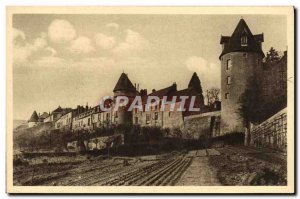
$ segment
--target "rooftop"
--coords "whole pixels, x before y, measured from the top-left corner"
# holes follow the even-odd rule
[[[219,58],[220,58],[225,54],[232,52],[255,52],[259,53],[263,56],[265,55],[264,54],[262,50],[261,43],[264,42],[264,38],[263,34],[261,34],[253,35],[251,31],[246,23],[244,19],[240,19],[240,20],[231,36],[221,36],[220,44],[223,44],[224,46],[223,50]],[[248,37],[247,38],[247,45],[241,45],[241,38],[244,36]]]

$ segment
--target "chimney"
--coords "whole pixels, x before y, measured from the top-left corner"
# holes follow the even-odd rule
[[[134,86],[136,90],[136,83],[134,83]]]
[[[88,101],[86,105],[86,109],[87,111],[89,107],[88,106]]]
[[[137,90],[139,90],[139,84],[137,84]]]

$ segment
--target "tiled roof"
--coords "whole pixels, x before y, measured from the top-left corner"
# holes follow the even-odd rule
[[[29,122],[38,122],[38,118],[39,119],[36,111],[35,110],[28,121]]]
[[[177,91],[177,86],[174,82],[174,84],[168,87],[155,91],[148,95],[149,96],[159,96],[157,97],[162,98],[164,96],[168,96]]]
[[[59,106],[58,108],[51,112],[62,112],[64,110]]]
[[[114,93],[116,91],[131,91],[136,92],[136,88],[134,87],[132,83],[129,79],[127,75],[128,74],[122,73],[114,89],[113,88]]]
[[[188,85],[188,88],[193,88],[194,90],[195,91],[199,93],[197,94],[201,94],[203,93],[201,83],[199,78],[196,72],[194,72],[190,81]]]
[[[45,112],[41,115],[40,115],[39,119],[40,118],[44,119],[48,117],[50,115],[46,112]]]
[[[221,36],[220,44],[223,44],[224,46],[223,50],[219,58],[220,58],[225,54],[232,52],[256,52],[262,54],[264,57],[264,54],[262,50],[261,44],[264,40],[263,34],[253,35],[250,30],[244,19],[241,19],[238,24],[233,33],[230,37],[228,36]],[[246,35],[247,37],[247,46],[242,46],[241,43],[241,37]]]

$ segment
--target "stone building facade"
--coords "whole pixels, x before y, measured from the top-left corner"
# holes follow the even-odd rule
[[[65,114],[58,119],[55,123],[55,129],[58,129],[71,130],[72,126],[72,121],[73,117],[72,112],[71,110],[70,112]]]
[[[221,66],[221,89],[222,97],[221,95],[222,105],[221,115],[222,127],[222,134],[233,132],[244,132],[244,119],[239,115],[240,101],[241,97],[245,90],[249,79],[250,78],[261,73],[264,54],[262,51],[262,43],[264,40],[263,34],[253,35],[251,31],[244,20],[242,18],[231,36],[221,36],[220,44],[224,47],[220,56]]]

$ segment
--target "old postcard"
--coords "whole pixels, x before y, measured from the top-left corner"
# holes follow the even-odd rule
[[[294,11],[293,7],[7,7],[7,192],[12,193],[228,193],[294,193]]]

